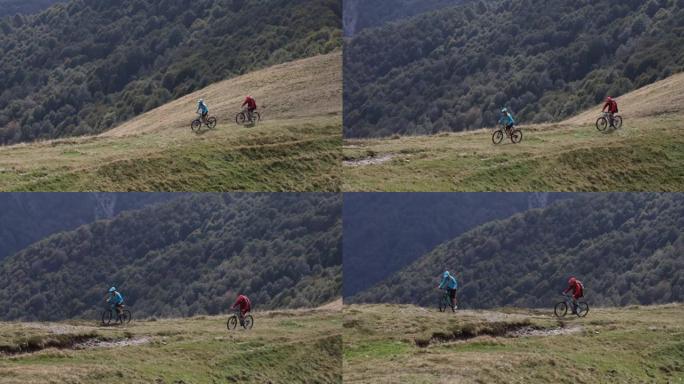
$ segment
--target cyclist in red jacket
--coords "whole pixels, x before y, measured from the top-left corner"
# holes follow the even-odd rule
[[[247,296],[243,295],[239,295],[236,300],[231,309],[239,308],[240,315],[239,317],[241,326],[244,326],[244,318],[247,313],[251,311],[251,302]]]
[[[618,113],[618,107],[617,103],[612,97],[608,96],[604,105],[602,112],[608,112],[610,125],[614,128],[614,114]]]
[[[572,290],[573,310],[573,314],[577,314],[577,300],[583,296],[584,290],[583,284],[579,280],[574,277],[570,277],[568,281],[568,286],[563,292],[564,296],[565,295]]]
[[[251,123],[253,120],[253,112],[257,109],[257,105],[255,100],[251,95],[247,95],[241,107],[243,107],[247,106],[248,118]]]

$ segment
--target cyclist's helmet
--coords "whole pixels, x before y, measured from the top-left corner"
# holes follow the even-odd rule
[[[606,99],[607,102],[613,101],[613,98],[610,96],[609,95]]]
[[[508,112],[507,107],[506,109],[505,107],[501,109],[501,113],[507,113]]]
[[[116,288],[115,287],[111,287],[108,292],[111,293],[115,292],[116,290]]]
[[[576,278],[574,277],[570,277],[568,281],[568,284],[571,285],[575,284],[576,282]]]
[[[445,278],[450,276],[450,275],[449,271],[445,271],[443,274],[443,278],[444,276]]]
[[[204,103],[204,99],[199,99],[198,102],[199,103],[201,104]]]

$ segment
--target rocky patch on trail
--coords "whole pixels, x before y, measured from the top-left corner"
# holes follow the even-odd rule
[[[386,154],[378,157],[369,157],[361,159],[349,160],[344,160],[343,163],[344,166],[355,167],[373,165],[381,164],[389,161],[393,159],[394,155],[390,154]]]

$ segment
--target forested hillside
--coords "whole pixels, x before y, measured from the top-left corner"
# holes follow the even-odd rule
[[[69,232],[53,235],[6,259],[0,266],[0,307],[5,308],[0,317],[4,320],[55,320],[80,317],[95,318],[104,305],[103,298],[110,285],[118,286],[137,318],[148,316],[183,316],[225,313],[238,293],[248,294],[257,309],[311,307],[328,302],[341,295],[341,198],[338,194],[202,194],[182,198],[136,211],[125,212],[111,220],[101,220]]]
[[[372,288],[350,299],[359,302],[401,302],[431,306],[436,303],[439,293],[435,288],[445,268],[455,273],[460,281],[459,300],[465,308],[483,308],[505,306],[548,307],[558,300],[569,276],[574,275],[584,282],[586,299],[594,306],[615,306],[677,302],[684,300],[684,232],[684,196],[680,194],[590,194],[559,202],[544,209],[532,210],[505,220],[488,223],[441,245],[408,267]]]
[[[56,232],[67,231],[99,219],[111,218],[123,211],[140,208],[147,205],[165,201],[181,196],[181,194],[159,193],[45,193],[38,194],[24,193],[1,193],[0,198],[0,261],[36,241]]]
[[[13,16],[17,14],[31,14],[43,10],[56,3],[67,1],[65,0],[0,0],[0,18],[6,16]]]
[[[357,33],[366,28],[376,27],[388,22],[416,15],[427,11],[461,3],[464,0],[344,0],[344,30],[345,36],[352,36]]]
[[[377,283],[415,261],[441,243],[453,238],[474,227],[496,219],[502,219],[526,210],[546,206],[556,201],[573,195],[558,193],[466,193],[455,194],[446,193],[387,193],[383,194],[349,194],[345,195],[344,216],[345,233],[343,238],[344,266],[344,296],[351,296]]]
[[[388,136],[394,134],[429,134],[442,131],[458,131],[496,125],[501,106],[510,107],[522,123],[557,121],[595,105],[609,95],[617,96],[684,70],[684,2],[676,0],[570,2],[561,0],[495,0],[476,1],[427,13],[359,33],[345,44],[345,136],[350,137]]]
[[[72,0],[36,15],[7,18],[0,20],[0,144],[102,132],[125,120],[217,81],[271,65],[333,51],[341,47],[341,2],[337,0],[204,0],[197,2],[185,0],[164,0],[160,1],[126,0],[115,2],[88,0]]]

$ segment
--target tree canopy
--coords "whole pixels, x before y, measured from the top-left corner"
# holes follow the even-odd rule
[[[312,307],[326,303],[341,295],[341,197],[336,194],[198,194],[120,214],[112,219],[97,221],[74,230],[53,235],[0,262],[0,307],[5,309],[0,315],[2,320],[57,320],[69,318],[96,318],[104,306],[104,296],[111,285],[118,287],[136,316],[184,316],[226,313],[239,292],[248,295],[257,309]]]
[[[684,2],[677,0],[621,1],[494,0],[490,1],[472,1],[362,31],[345,42],[344,63],[345,137],[377,137],[394,135],[430,134],[442,131],[458,131],[494,126],[498,120],[500,107],[508,106],[522,123],[557,121],[598,104],[608,95],[617,96],[684,70]]]
[[[165,0],[157,1],[135,0],[111,1],[89,0],[71,0],[35,15],[0,18],[0,144],[14,143],[57,137],[99,133],[135,116],[215,82],[271,65],[334,51],[341,46],[341,0],[259,0],[249,1],[227,0]]]

